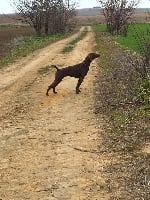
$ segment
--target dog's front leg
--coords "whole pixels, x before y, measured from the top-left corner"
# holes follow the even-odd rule
[[[83,81],[84,77],[80,77],[77,84],[76,89],[76,94],[79,94],[81,92],[79,88],[81,84]]]
[[[49,94],[48,93],[51,88],[51,84],[49,87],[48,85],[48,88],[46,92],[46,95],[49,96]]]

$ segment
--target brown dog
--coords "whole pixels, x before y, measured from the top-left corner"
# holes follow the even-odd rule
[[[78,93],[81,92],[79,89],[80,86],[83,81],[84,78],[87,74],[88,73],[90,64],[94,59],[99,57],[100,55],[96,53],[89,53],[82,63],[76,64],[77,65],[70,66],[60,69],[56,66],[54,64],[54,66],[57,70],[55,75],[55,79],[52,84],[48,87],[46,94],[48,97],[48,93],[50,89],[53,89],[53,91],[56,95],[55,87],[61,82],[64,77],[68,76],[76,78],[78,78],[78,82],[76,88],[76,94],[80,94]]]

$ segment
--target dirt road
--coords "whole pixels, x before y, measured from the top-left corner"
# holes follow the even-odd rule
[[[57,42],[43,49],[39,50],[30,56],[19,61],[10,67],[2,70],[0,74],[0,146],[0,199],[5,200],[23,200],[27,199],[36,200],[102,200],[108,199],[109,195],[104,188],[105,183],[102,175],[100,171],[108,162],[104,155],[100,154],[98,147],[101,143],[100,139],[98,136],[98,130],[102,128],[103,122],[97,122],[96,116],[93,112],[93,95],[94,81],[97,71],[96,60],[91,65],[90,70],[82,86],[82,93],[78,95],[75,94],[75,87],[77,80],[72,78],[66,78],[57,88],[58,94],[54,95],[51,91],[49,97],[45,96],[47,87],[54,77],[54,69],[49,74],[41,75],[37,72],[41,67],[52,64],[63,66],[74,64],[81,61],[90,52],[94,51],[94,35],[89,26],[89,31],[86,37],[76,45],[75,49],[70,53],[62,55],[61,51],[69,41],[76,37],[79,33],[68,38]]]

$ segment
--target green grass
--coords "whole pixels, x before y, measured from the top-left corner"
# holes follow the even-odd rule
[[[146,78],[148,79],[143,79],[140,85],[136,88],[135,92],[135,96],[143,101],[143,105],[145,106],[145,109],[149,108],[150,110],[150,79]]]
[[[144,53],[145,45],[146,41],[150,40],[150,24],[148,23],[136,23],[138,24],[133,24],[129,25],[129,29],[127,37],[120,36],[117,38],[117,42],[124,46],[129,48],[133,50],[138,53],[142,54]]]
[[[77,42],[78,42],[84,38],[87,34],[87,30],[84,31],[76,38],[69,43],[67,45],[62,51],[63,53],[67,53],[72,51],[74,48]]]
[[[25,36],[22,41],[17,42],[17,44],[12,48],[10,53],[0,60],[0,68],[1,68],[9,64],[10,63],[14,62],[16,59],[27,56],[28,55],[38,49],[43,48],[43,47],[52,43],[67,36],[69,34],[55,34],[57,35],[40,36],[34,36],[36,35],[29,36]]]
[[[145,49],[145,45],[146,41],[150,40],[150,24],[148,23],[135,23],[137,24],[133,24],[129,25],[128,35],[126,37],[122,36],[118,36],[117,38],[117,42],[123,46],[124,46],[138,53],[143,54]],[[99,34],[104,34],[106,36],[111,35],[106,32],[106,25],[105,25],[99,24],[101,25],[94,25],[93,28],[97,33],[100,32]]]
[[[149,41],[150,43],[150,24],[148,23],[136,23],[138,24],[133,24],[129,26],[129,31],[127,37],[123,37],[123,36],[118,37],[117,42],[118,42],[122,45],[128,47],[128,48],[133,50],[138,53],[145,56],[146,50],[146,45],[148,42]],[[149,99],[150,91],[150,81],[148,77],[147,79],[143,79],[141,85],[139,85],[136,91],[136,96],[142,100],[143,104],[145,104],[145,106],[148,106],[150,102],[150,97]]]
[[[54,66],[48,66],[50,65],[43,67],[38,70],[38,73],[41,75],[47,74],[53,67]]]
[[[93,25],[93,29],[95,29],[97,31],[102,31],[100,32],[105,31],[106,33],[106,25],[104,24],[100,24],[98,25]]]

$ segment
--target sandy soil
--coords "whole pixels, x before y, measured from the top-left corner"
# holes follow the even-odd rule
[[[89,31],[86,37],[76,45],[75,49],[70,53],[62,55],[61,51],[69,41],[78,36],[78,33],[66,39],[57,42],[43,49],[39,50],[30,56],[19,61],[8,68],[3,69],[0,74],[0,146],[0,199],[5,200],[23,200],[28,199],[39,200],[105,200],[109,198],[109,194],[105,187],[105,180],[101,171],[109,161],[103,154],[99,153],[98,145],[101,145],[101,141],[98,135],[98,131],[103,128],[103,121],[98,121],[93,111],[94,98],[93,96],[94,80],[97,73],[97,65],[95,60],[91,65],[90,70],[81,88],[82,92],[78,95],[75,94],[75,87],[77,80],[73,78],[65,78],[61,84],[57,88],[58,94],[54,95],[51,90],[49,98],[45,94],[47,87],[54,77],[55,68],[49,74],[40,75],[37,70],[49,64],[55,64],[59,66],[64,66],[74,64],[81,61],[90,52],[94,51],[95,42],[93,33],[89,26]]]

